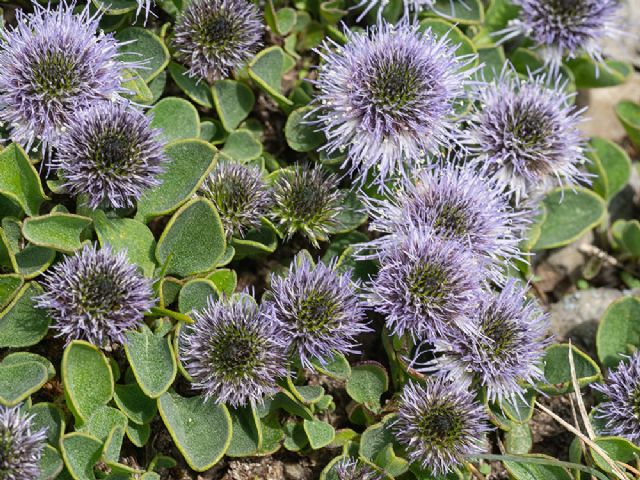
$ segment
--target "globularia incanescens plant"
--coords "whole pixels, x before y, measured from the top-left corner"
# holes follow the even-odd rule
[[[0,40],[0,480],[256,480],[623,480],[640,478],[640,300],[633,295],[640,286],[640,194],[631,175],[640,147],[640,99],[590,108],[589,89],[617,86],[638,76],[631,64],[609,56],[608,40],[627,34],[621,0],[392,0],[376,1],[248,0],[65,0],[55,3],[19,0],[2,3]],[[629,139],[611,132],[614,113]],[[578,324],[586,314],[597,329]]]

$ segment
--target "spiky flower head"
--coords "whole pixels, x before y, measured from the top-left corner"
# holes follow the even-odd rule
[[[445,34],[438,38],[429,30],[421,31],[418,25],[402,22],[397,25],[382,23],[364,32],[346,32],[347,42],[343,47],[328,39],[318,52],[323,61],[319,69],[317,107],[314,112],[315,121],[326,136],[327,142],[322,148],[329,153],[342,152],[347,156],[343,167],[349,167],[349,172],[358,172],[364,180],[369,173],[379,182],[399,173],[404,174],[407,168],[424,159],[425,155],[436,152],[440,146],[450,144],[454,127],[454,104],[464,96],[465,83],[474,69],[466,68],[475,57],[459,58],[455,54],[458,45],[453,45]]]
[[[464,377],[470,377],[486,388],[487,398],[491,401],[515,400],[516,395],[522,398],[528,386],[544,380],[544,375],[541,368],[545,347],[550,343],[547,334],[550,327],[548,314],[543,312],[537,302],[526,298],[526,289],[511,278],[499,294],[487,294],[483,296],[477,312],[478,326],[472,335],[461,333],[457,336],[440,339],[435,342],[435,351],[442,354],[435,362],[437,371],[458,380]]]
[[[92,208],[117,208],[132,207],[145,191],[160,184],[158,176],[162,171],[166,158],[163,149],[166,142],[161,138],[161,131],[150,126],[151,119],[135,108],[123,103],[101,102],[76,115],[60,138],[53,165],[58,168],[64,179],[64,185],[72,195],[86,194],[88,205]]]
[[[125,331],[135,329],[143,323],[143,315],[155,304],[151,281],[138,272],[137,266],[129,263],[124,251],[116,253],[107,245],[100,249],[95,245],[88,246],[61,261],[44,274],[44,293],[37,297],[37,306],[47,310],[54,322],[53,328],[56,332],[56,336],[64,338],[67,343],[77,339],[84,340],[101,347],[108,347],[112,343],[125,343]]]
[[[351,280],[351,270],[340,273],[336,270],[335,261],[327,265],[321,262],[314,265],[305,253],[299,253],[293,260],[285,277],[271,275],[271,288],[267,311],[268,315],[276,321],[284,335],[289,341],[295,356],[305,368],[313,369],[312,359],[324,364],[332,359],[335,353],[355,353],[359,351],[358,335],[371,330],[366,325],[365,310],[357,292],[359,284]]]
[[[583,111],[572,104],[572,95],[565,90],[566,84],[558,81],[551,85],[545,76],[531,76],[527,79],[520,79],[511,68],[506,67],[498,79],[476,90],[476,104],[469,117],[470,129],[468,135],[471,151],[477,155],[477,162],[491,174],[495,174],[513,191],[516,201],[549,188],[554,183],[571,185],[586,180],[579,167],[586,161],[583,136],[580,129]]]
[[[342,212],[344,195],[342,191],[338,189],[339,180],[336,175],[325,173],[320,165],[312,166],[305,164],[301,164],[280,171],[273,187],[274,195],[274,201],[271,216],[288,237],[298,232],[306,236],[317,249],[319,240],[326,240],[331,230],[340,225],[338,215]]]
[[[426,384],[410,383],[405,386],[401,396],[397,420],[394,425],[395,435],[400,444],[404,446],[408,457],[412,462],[416,462],[436,476],[444,475],[463,462],[467,456],[484,452],[484,434],[489,431],[488,420],[483,407],[463,385],[443,378],[430,378]]]
[[[247,231],[260,226],[260,219],[266,215],[273,201],[272,192],[262,178],[261,171],[258,167],[232,162],[219,162],[200,188],[200,193],[212,201],[217,209],[225,231],[228,237],[235,235],[243,236]]]
[[[177,20],[173,42],[176,48],[179,60],[188,66],[190,76],[204,79],[210,83],[227,76],[234,69],[241,67],[257,50],[260,45],[264,28],[259,10],[254,4],[246,0],[193,0]]]
[[[77,113],[98,101],[118,99],[125,69],[137,66],[117,59],[119,44],[114,37],[99,30],[100,13],[91,14],[88,4],[82,11],[74,14],[75,3],[67,3],[63,1],[56,7],[43,7],[34,2],[32,14],[17,10],[15,26],[0,30],[0,121],[6,122],[13,140],[22,144],[28,149],[39,140],[45,152],[55,145],[62,130]]]
[[[453,157],[445,164],[417,172],[412,181],[402,182],[400,188],[383,199],[367,198],[365,203],[370,219],[369,229],[389,234],[407,234],[414,229],[424,229],[441,238],[460,242],[477,255],[489,266],[493,279],[499,279],[504,269],[503,263],[520,257],[519,245],[527,220],[527,211],[514,211],[509,204],[509,198],[495,179],[473,169],[456,165]],[[394,235],[387,235],[366,246],[383,245],[394,239]]]
[[[346,457],[338,462],[333,469],[336,475],[338,480],[382,480],[383,476],[372,467],[357,460],[350,457]]]
[[[205,399],[210,399],[217,403],[227,403],[235,407],[261,403],[264,397],[277,391],[276,380],[287,375],[286,349],[287,345],[286,337],[278,330],[277,325],[248,294],[242,294],[237,296],[215,300],[210,296],[207,305],[203,310],[194,312],[195,323],[186,328],[180,339],[180,355],[187,372],[191,375],[193,388],[203,392]]]
[[[624,437],[636,444],[640,444],[640,352],[636,352],[631,357],[620,363],[616,369],[609,372],[608,377],[605,383],[591,385],[594,389],[606,396],[606,400],[599,404],[596,410],[596,417],[606,421],[602,434],[607,435]]]
[[[477,306],[484,274],[470,249],[458,242],[439,238],[426,231],[415,229],[393,243],[389,242],[380,253],[380,269],[369,288],[368,298],[375,311],[385,316],[387,328],[395,335],[411,334],[414,338],[432,341],[460,330],[471,333],[476,328],[472,315]]]
[[[602,40],[616,36],[618,30],[620,5],[624,3],[617,0],[513,0],[514,4],[520,6],[519,18],[511,23],[505,31],[507,39],[517,35],[524,34],[533,40],[540,49],[545,60],[556,71],[562,62],[563,57],[576,58],[584,52],[596,61],[602,61]]]
[[[33,416],[21,412],[21,406],[10,407],[0,406],[0,477],[4,480],[31,480],[39,478],[42,451],[45,445],[46,429],[34,431],[32,425]]]

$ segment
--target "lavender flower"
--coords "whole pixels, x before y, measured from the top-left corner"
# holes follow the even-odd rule
[[[545,379],[541,367],[545,348],[549,343],[546,333],[550,327],[548,315],[543,312],[535,301],[526,299],[526,290],[511,278],[500,293],[483,296],[478,311],[478,329],[471,335],[461,335],[435,341],[435,351],[444,354],[435,361],[437,370],[455,379],[471,376],[477,379],[482,386],[486,388],[487,398],[492,401],[514,400],[516,396],[523,397],[526,390],[526,384],[534,384]]]
[[[406,167],[421,162],[428,153],[435,153],[441,146],[450,144],[453,138],[454,122],[454,103],[463,97],[467,80],[474,70],[467,67],[476,57],[455,57],[456,45],[452,45],[446,35],[438,39],[430,30],[421,33],[418,25],[402,22],[395,26],[383,23],[363,33],[346,32],[347,44],[343,47],[328,39],[318,52],[323,60],[316,85],[319,91],[317,99],[318,105],[313,114],[328,140],[322,148],[329,153],[344,152],[346,157],[343,167],[349,166],[349,173],[358,171],[363,182],[370,173],[379,183],[398,173],[405,174]]]
[[[472,394],[456,383],[442,378],[428,380],[426,384],[409,383],[405,386],[401,396],[397,420],[394,426],[396,439],[405,447],[408,458],[413,462],[417,462],[436,476],[447,474],[454,467],[462,463],[466,457],[480,453],[484,450],[484,435],[489,429],[486,414],[482,405],[475,400]]]
[[[274,203],[271,216],[278,225],[283,228],[288,238],[297,232],[303,233],[317,249],[319,240],[326,240],[330,232],[340,224],[337,218],[343,209],[342,203],[344,196],[338,188],[339,179],[336,175],[324,173],[320,164],[313,167],[304,164],[288,169],[280,169],[274,185]]]
[[[41,457],[46,438],[46,429],[38,431],[32,431],[32,424],[33,416],[22,413],[19,405],[11,408],[0,406],[0,475],[3,480],[31,480],[39,478]]]
[[[323,365],[337,353],[357,353],[359,348],[356,338],[360,334],[371,330],[365,324],[366,319],[363,305],[359,298],[356,290],[360,284],[351,281],[351,270],[339,274],[335,268],[335,262],[328,265],[319,262],[315,267],[305,253],[299,253],[294,259],[285,278],[271,275],[271,300],[267,309],[268,316],[277,322],[284,336],[289,339],[292,349],[304,368],[313,369],[312,360],[317,360]]]
[[[544,59],[556,72],[562,62],[563,56],[574,59],[584,52],[599,63],[602,59],[601,42],[606,38],[612,38],[616,36],[619,19],[618,13],[621,2],[617,0],[513,0],[513,3],[521,7],[519,18],[511,23],[502,33],[506,34],[502,41],[522,34],[531,38],[541,50]]]
[[[196,323],[188,328],[180,339],[180,355],[186,369],[193,379],[193,387],[202,391],[206,399],[212,399],[217,403],[227,403],[235,407],[260,403],[264,397],[277,391],[276,380],[286,375],[286,340],[273,321],[258,307],[254,299],[248,295],[244,294],[227,299],[215,300],[210,296],[206,309],[194,313]]]
[[[496,280],[500,278],[504,269],[503,263],[520,258],[519,243],[527,223],[526,211],[515,212],[509,204],[509,199],[496,180],[468,167],[457,167],[453,162],[457,159],[451,158],[446,165],[416,173],[413,182],[403,182],[401,188],[382,200],[369,198],[364,201],[371,221],[369,225],[370,230],[391,234],[366,244],[367,248],[384,245],[395,238],[397,234],[407,235],[413,229],[424,229],[441,238],[460,242],[486,262],[490,267],[492,277]]]
[[[132,107],[122,104],[107,102],[98,103],[76,116],[62,135],[57,148],[57,157],[53,165],[59,168],[65,181],[65,186],[72,195],[85,194],[88,198],[88,205],[93,209],[103,206],[114,208],[132,207],[144,191],[161,183],[157,177],[163,170],[162,165],[166,161],[163,149],[165,144],[161,136],[161,131],[150,127],[150,118]]]
[[[333,469],[338,480],[383,480],[383,476],[372,467],[350,457],[347,457],[337,463]]]
[[[86,246],[72,256],[68,256],[45,274],[44,282],[45,292],[37,298],[37,307],[47,309],[55,324],[52,328],[68,343],[76,339],[82,339],[101,347],[107,347],[111,343],[123,343],[125,339],[125,332],[136,328],[142,323],[144,313],[154,305],[153,292],[150,280],[143,277],[138,271],[136,265],[128,263],[125,252],[114,253],[108,245],[100,249],[94,246]]]
[[[640,352],[635,352],[627,361],[620,363],[616,370],[610,372],[605,383],[591,386],[608,398],[598,406],[595,416],[606,421],[602,434],[623,437],[636,444],[640,444]]]
[[[511,68],[505,68],[498,80],[476,90],[477,103],[469,118],[470,123],[469,140],[472,150],[477,156],[477,163],[487,169],[490,174],[494,173],[513,191],[516,201],[546,189],[554,183],[571,185],[586,180],[578,167],[585,161],[584,140],[579,128],[583,111],[571,104],[572,95],[565,91],[566,85],[559,82],[552,86],[548,85],[545,77],[531,77],[526,80],[520,79]]]
[[[477,308],[484,274],[470,250],[458,242],[438,238],[423,230],[413,230],[395,243],[389,243],[380,255],[380,270],[370,286],[368,298],[375,311],[385,316],[387,328],[394,334],[401,335],[408,333],[416,338],[431,341],[461,330],[470,334],[477,328],[471,316]]]
[[[189,65],[189,76],[202,78],[211,83],[218,79],[226,77],[232,69],[241,67],[257,50],[260,45],[264,27],[258,10],[254,4],[246,0],[193,0],[176,22],[174,41],[179,60]]]
[[[243,236],[247,231],[260,226],[260,219],[266,215],[273,201],[271,192],[263,180],[260,169],[256,167],[232,162],[219,162],[215,168],[202,185],[200,193],[212,201],[217,209],[227,236],[238,235]]]
[[[138,66],[118,60],[118,43],[112,34],[99,33],[100,13],[91,14],[88,4],[80,13],[73,14],[75,3],[68,4],[63,1],[55,8],[49,6],[45,8],[33,2],[34,13],[24,13],[21,9],[16,12],[16,25],[0,30],[0,120],[7,123],[13,140],[22,143],[28,150],[39,139],[45,152],[56,144],[61,131],[77,113],[98,101],[115,100],[123,90],[121,84],[125,69]]]

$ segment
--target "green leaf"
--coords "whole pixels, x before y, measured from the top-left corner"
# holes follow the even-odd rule
[[[102,406],[96,410],[82,427],[81,431],[88,433],[98,439],[105,444],[104,456],[106,460],[117,463],[127,425],[127,418],[120,410],[107,406]]]
[[[183,455],[187,463],[193,470],[201,472],[210,468],[220,460],[229,447],[232,437],[232,422],[230,414],[225,406],[211,402],[204,402],[200,396],[185,398],[173,392],[166,392],[158,401],[159,411],[166,426],[177,447]]]
[[[187,314],[194,310],[199,311],[205,308],[209,297],[213,297],[214,300],[218,299],[219,293],[213,282],[207,279],[193,279],[185,284],[180,291],[179,298],[179,312]]]
[[[547,213],[544,223],[542,224],[540,236],[534,247],[534,250],[550,249],[566,245],[576,240],[601,222],[606,212],[606,205],[600,197],[591,191],[580,187],[571,188],[567,187],[553,190],[543,200]]]
[[[30,279],[39,275],[47,269],[54,261],[56,254],[55,250],[29,244],[21,251],[15,255],[15,259],[19,273],[26,279]]]
[[[640,456],[640,448],[635,445],[626,439],[618,437],[600,437],[595,439],[595,443],[606,452],[610,459],[627,464],[634,464]],[[612,469],[607,463],[602,456],[591,448],[591,454],[598,467],[607,472],[611,473]]]
[[[321,145],[326,142],[325,134],[319,130],[319,126],[310,124],[311,120],[308,115],[314,110],[314,106],[306,106],[294,110],[288,117],[284,131],[286,140],[289,146],[294,150],[298,152],[306,152],[314,150]]]
[[[458,24],[478,24],[484,22],[484,9],[480,0],[458,0],[454,2],[450,0],[437,0],[432,8],[435,13],[446,18],[451,21]]]
[[[259,426],[260,422],[255,409],[249,406],[229,410],[232,421],[232,438],[226,453],[227,456],[234,457],[244,457],[254,455],[259,451],[262,441],[262,433]]]
[[[468,56],[473,55],[477,56],[477,51],[473,43],[460,29],[447,21],[440,19],[425,19],[420,22],[420,29],[425,30],[430,29],[433,34],[438,38],[447,37],[452,45],[457,46],[455,53],[456,57]],[[470,69],[478,66],[478,60],[476,57],[473,61],[463,67],[465,69]]]
[[[523,463],[512,461],[503,461],[505,467],[515,480],[574,480],[568,471],[562,467],[553,465]],[[553,459],[544,455],[522,455],[522,457],[545,458]]]
[[[235,270],[225,269],[221,269],[213,272],[207,278],[212,281],[218,291],[225,294],[225,295],[230,296],[234,293],[237,285],[237,275]]]
[[[176,97],[166,97],[161,100],[150,110],[149,115],[152,116],[151,127],[162,129],[163,135],[167,142],[171,142],[175,140],[180,140],[198,138],[200,134],[200,124],[198,111],[191,103],[183,99]]]
[[[156,241],[150,229],[144,224],[137,220],[125,218],[107,218],[103,211],[95,211],[94,224],[96,233],[101,246],[110,245],[115,252],[125,251],[129,262],[138,265],[146,277],[152,277],[156,268],[155,257],[155,253]]]
[[[126,62],[139,63],[144,62],[144,69],[140,69],[141,74],[147,83],[154,79],[165,69],[169,62],[170,58],[169,52],[163,41],[150,30],[139,27],[131,27],[118,32],[115,36],[118,41],[122,42],[118,49],[120,53],[120,59]]]
[[[30,361],[21,363],[9,364],[0,363],[0,404],[8,406],[12,406],[17,405],[33,393],[39,390],[48,380],[48,373],[46,368],[41,363]]]
[[[353,367],[351,375],[346,384],[346,390],[350,397],[357,402],[363,404],[372,411],[377,412],[381,409],[381,397],[387,390],[389,386],[389,381],[387,373],[383,366],[376,362],[360,363]]]
[[[104,11],[106,15],[122,15],[127,13],[132,12],[138,8],[138,2],[135,0],[92,0],[93,4],[100,10]]]
[[[210,89],[209,88],[207,82],[189,76],[186,68],[178,63],[172,62],[168,65],[168,70],[173,80],[184,93],[194,102],[199,105],[209,109],[213,108],[213,101]]]
[[[34,245],[49,248],[66,253],[71,253],[83,247],[83,243],[80,237],[82,233],[92,222],[91,218],[73,214],[53,213],[44,216],[32,217],[25,219],[22,228],[23,236]]]
[[[132,331],[127,333],[124,348],[129,363],[140,388],[148,397],[157,398],[167,391],[174,381],[177,371],[177,366],[170,338],[153,334],[147,327],[143,332]]]
[[[47,379],[50,380],[54,378],[56,374],[55,366],[46,358],[37,354],[29,352],[14,352],[7,355],[2,361],[1,365],[10,365],[19,364],[27,362],[33,362],[41,364],[47,370]]]
[[[114,400],[119,409],[128,417],[130,421],[136,424],[145,424],[150,422],[154,417],[157,411],[157,402],[153,399],[144,394],[144,393],[137,384],[129,384],[125,385],[115,385]]]
[[[36,307],[34,298],[43,293],[42,287],[33,281],[23,286],[17,295],[9,305],[0,315],[0,348],[10,347],[12,348],[25,347],[37,344],[46,335],[51,321],[44,310]]]
[[[133,102],[145,104],[151,104],[153,101],[153,93],[139,71],[128,69],[126,69],[123,74],[122,88],[129,91],[122,96],[124,96]]]
[[[233,80],[224,79],[216,81],[213,85],[212,90],[214,104],[219,117],[225,130],[232,133],[247,117],[254,107],[255,101],[255,97],[251,89],[243,83]]]
[[[184,277],[213,270],[224,253],[226,248],[226,237],[219,216],[215,207],[209,200],[202,198],[196,198],[187,203],[176,212],[166,226],[158,242],[156,250],[156,257],[159,263],[167,266],[166,274]]]
[[[261,143],[250,130],[243,129],[232,132],[226,139],[224,147],[222,151],[225,155],[234,160],[245,163],[258,158],[263,154],[263,148]]]
[[[22,276],[14,274],[7,274],[5,275],[0,275],[0,309],[6,307],[11,301],[15,296],[24,283]]]
[[[568,61],[566,63],[573,73],[576,80],[576,87],[580,89],[584,89],[610,87],[619,85],[627,81],[630,77],[633,71],[633,67],[628,63],[621,61],[613,60],[609,60],[604,63],[596,63],[586,56]]]
[[[0,151],[0,193],[6,196],[16,203],[29,215],[38,215],[40,207],[44,200],[48,199],[43,190],[38,173],[30,161],[27,155],[21,147],[15,144],[11,144]]]
[[[141,448],[141,447],[145,446],[149,439],[150,438],[151,430],[150,424],[139,425],[132,422],[129,422],[126,430],[126,434],[130,441],[136,446]]]
[[[199,140],[179,140],[166,145],[165,151],[169,160],[165,167],[165,172],[158,177],[162,184],[144,193],[138,204],[137,219],[147,222],[152,218],[171,213],[187,200],[193,196],[199,186],[215,165],[216,159],[216,148],[206,142]]]
[[[359,456],[371,462],[375,462],[376,457],[389,445],[395,444],[395,436],[392,431],[391,426],[395,419],[394,415],[385,418],[382,422],[371,426],[362,433],[359,446]]]
[[[630,100],[623,100],[616,105],[615,110],[617,117],[622,124],[630,140],[637,149],[640,149],[640,105]]]
[[[249,64],[248,74],[256,84],[268,94],[282,106],[287,107],[293,106],[293,102],[287,98],[282,93],[282,87],[281,83],[283,71],[285,70],[285,60],[287,55],[279,46],[272,46],[261,51],[256,56]]]
[[[86,422],[96,410],[109,402],[113,396],[114,388],[112,371],[106,358],[94,345],[83,341],[75,340],[66,347],[63,356],[61,370],[65,396],[69,408],[79,422]]]
[[[47,442],[51,445],[57,447],[64,432],[65,428],[65,417],[60,407],[51,403],[43,403],[34,404],[28,411],[34,416],[31,425],[32,431],[38,431],[46,428]]]
[[[531,430],[528,424],[524,423],[520,424],[518,423],[514,423],[509,431],[505,432],[505,445],[507,452],[514,454],[525,454],[529,453],[533,445],[533,439]]]
[[[632,354],[635,349],[640,348],[640,299],[633,297],[624,297],[613,302],[607,309],[600,320],[596,337],[596,346],[599,359],[602,365],[610,369],[615,368],[623,359],[622,355]]]
[[[331,359],[327,360],[324,365],[316,359],[312,359],[312,363],[315,369],[319,372],[332,378],[339,380],[347,380],[351,376],[352,370],[350,364],[343,354],[339,353],[335,353]]]
[[[621,147],[610,141],[599,137],[596,137],[591,140],[590,145],[592,149],[591,156],[596,158],[597,163],[601,166],[604,173],[602,180],[604,180],[604,188],[598,188],[599,182],[593,182],[593,189],[597,192],[604,198],[608,200],[612,199],[615,195],[621,191],[628,182],[631,174],[631,162],[628,155]]]
[[[57,449],[47,443],[42,451],[40,466],[40,473],[39,480],[52,480],[56,479],[64,467],[63,460]]]
[[[536,394],[534,390],[529,390],[523,394],[525,402],[517,396],[510,400],[503,402],[501,406],[504,413],[511,421],[518,423],[526,423],[530,421],[534,412],[534,406],[536,398]]]
[[[64,462],[69,472],[74,480],[96,480],[93,468],[101,457],[103,444],[97,439],[88,434],[74,432],[64,436],[60,445]]]
[[[259,455],[268,455],[274,453],[280,449],[281,444],[285,437],[285,434],[280,425],[277,414],[274,413],[260,419],[260,428],[263,440]]]
[[[316,450],[324,447],[332,442],[335,436],[335,431],[332,425],[324,421],[316,420],[312,421],[304,419],[303,422],[303,427],[309,441],[309,443],[312,449]]]
[[[565,344],[555,344],[550,346],[545,350],[544,363],[544,375],[547,383],[540,383],[536,386],[543,392],[554,395],[560,395],[573,391],[569,359],[569,345]],[[572,348],[573,357],[578,385],[582,387],[599,380],[601,376],[600,370],[598,366],[590,357],[574,346]]]

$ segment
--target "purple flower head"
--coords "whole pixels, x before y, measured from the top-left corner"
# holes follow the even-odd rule
[[[526,384],[534,384],[545,379],[541,367],[545,348],[550,342],[546,334],[550,327],[548,315],[544,313],[536,302],[526,298],[526,289],[518,284],[515,280],[510,279],[499,294],[488,294],[483,297],[477,313],[478,321],[477,329],[472,335],[464,334],[436,341],[435,351],[443,354],[435,362],[438,372],[448,375],[454,380],[470,376],[476,379],[487,390],[487,398],[491,401],[515,400],[516,395],[522,397],[526,390]]]
[[[503,263],[520,258],[519,244],[527,223],[527,211],[516,212],[511,208],[508,197],[496,180],[468,167],[458,167],[451,161],[444,165],[417,172],[413,181],[403,182],[400,189],[383,200],[366,199],[365,203],[371,221],[369,225],[370,230],[391,234],[407,234],[414,229],[424,229],[443,239],[458,241],[477,255],[490,267],[490,274],[496,281],[500,278],[504,269]],[[387,235],[374,242],[366,244],[368,248],[394,241],[394,235]]]
[[[506,36],[504,40],[523,34],[532,39],[540,49],[545,60],[556,72],[562,62],[563,57],[576,58],[584,52],[596,61],[602,61],[601,42],[606,38],[614,38],[618,32],[620,0],[513,0],[513,3],[521,7],[519,18],[511,23],[504,32]]]
[[[264,397],[277,391],[276,380],[287,375],[286,339],[273,320],[266,315],[251,296],[244,294],[216,300],[210,297],[206,308],[199,312],[194,312],[195,323],[186,329],[180,339],[180,357],[187,371],[192,377],[192,384],[195,389],[202,391],[206,399],[211,399],[217,403],[227,403],[235,407],[261,403]]]
[[[232,162],[219,162],[216,167],[207,178],[200,189],[200,193],[212,201],[217,209],[227,236],[238,235],[242,237],[247,231],[260,226],[260,219],[266,215],[273,202],[272,192],[262,179],[261,171],[258,167]]]
[[[143,315],[155,304],[151,281],[142,276],[135,265],[128,262],[125,252],[114,253],[108,245],[100,249],[95,245],[85,247],[71,256],[67,257],[45,274],[44,281],[45,292],[36,299],[38,307],[46,309],[55,323],[52,328],[68,343],[76,339],[84,340],[101,347],[107,347],[112,343],[125,343],[125,331],[136,329],[143,321]]]
[[[289,238],[297,232],[304,234],[317,249],[319,240],[326,240],[331,230],[340,225],[338,215],[342,212],[344,195],[338,188],[339,178],[333,174],[326,174],[320,165],[312,167],[306,164],[300,164],[288,169],[281,169],[273,187],[274,191],[274,203],[271,216],[274,220],[284,231]]]
[[[62,130],[77,113],[97,101],[116,100],[124,90],[121,86],[125,69],[138,67],[118,60],[118,43],[112,34],[106,34],[99,30],[100,13],[91,14],[88,4],[80,13],[73,14],[75,4],[62,1],[57,7],[43,7],[33,2],[33,14],[17,10],[16,25],[0,31],[0,120],[6,123],[13,140],[22,144],[29,150],[39,139],[44,151],[49,151],[51,146],[55,146]]]
[[[85,194],[88,198],[88,205],[94,209],[100,207],[115,208],[132,207],[144,191],[161,183],[157,177],[163,170],[163,164],[166,160],[163,149],[165,143],[161,136],[161,131],[150,127],[150,118],[134,108],[123,103],[102,102],[96,104],[74,117],[68,127],[61,136],[53,165],[59,168],[69,192],[74,195]]]
[[[372,467],[350,457],[346,457],[337,463],[333,469],[338,480],[383,480],[383,476]]]
[[[351,270],[341,273],[336,272],[335,262],[327,265],[320,262],[314,266],[305,253],[299,253],[293,261],[285,278],[271,275],[271,288],[268,315],[276,321],[284,335],[289,341],[294,354],[305,368],[313,369],[312,360],[325,364],[337,353],[359,353],[358,335],[371,330],[366,325],[365,309],[357,293],[359,284],[351,280]]]
[[[392,176],[406,173],[406,168],[422,162],[428,153],[435,153],[441,146],[450,144],[453,138],[454,122],[454,103],[465,95],[465,86],[474,69],[466,68],[476,57],[459,58],[455,54],[457,47],[450,42],[446,35],[438,38],[429,30],[421,32],[418,25],[402,22],[396,26],[383,23],[363,33],[346,32],[347,42],[344,47],[328,39],[318,53],[323,59],[316,85],[319,91],[314,113],[319,128],[326,134],[327,142],[322,148],[329,153],[344,152],[346,159],[343,166],[361,174],[362,182],[370,172],[379,183]]]
[[[473,254],[466,246],[454,241],[442,239],[422,230],[412,230],[405,238],[398,238],[395,243],[389,242],[380,253],[380,270],[370,286],[369,301],[375,311],[385,316],[387,328],[394,334],[403,335],[409,332],[414,338],[433,341],[459,329],[471,334],[476,328],[472,316],[478,305],[484,274]]]
[[[621,362],[614,371],[610,371],[605,384],[596,384],[591,387],[608,397],[596,408],[596,417],[606,421],[602,434],[607,435],[624,437],[636,444],[640,444],[640,352],[635,352],[627,361]]]
[[[19,405],[11,408],[0,405],[0,475],[3,480],[31,480],[39,478],[41,455],[46,442],[46,429],[33,432],[32,425],[33,416],[22,413]]]
[[[426,384],[410,383],[405,386],[401,396],[397,420],[394,425],[395,435],[398,441],[404,446],[409,460],[416,462],[436,476],[444,475],[463,462],[467,456],[484,452],[484,434],[489,431],[488,420],[483,407],[465,387],[444,378],[431,379]]]
[[[241,67],[257,50],[260,45],[264,29],[260,13],[254,4],[246,0],[193,0],[176,22],[174,41],[179,60],[188,66],[190,76],[204,79],[210,83],[229,75],[231,70]]]
[[[587,181],[578,167],[586,161],[583,136],[579,129],[583,111],[571,104],[573,95],[565,91],[565,84],[558,82],[551,87],[544,76],[520,79],[511,68],[505,68],[500,77],[494,82],[476,90],[477,102],[469,117],[470,127],[469,136],[470,150],[478,156],[476,162],[492,174],[496,174],[514,194],[516,201],[544,190],[554,183],[572,185],[579,181]]]

